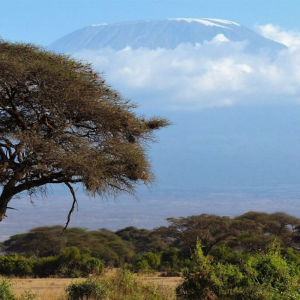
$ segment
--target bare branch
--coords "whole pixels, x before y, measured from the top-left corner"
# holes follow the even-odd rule
[[[5,208],[13,210],[17,210],[18,212],[18,209],[6,206],[8,207]]]
[[[65,226],[62,231],[62,233],[64,233],[68,226],[71,218],[71,216],[75,208],[75,204],[78,211],[78,204],[75,192],[72,186],[67,182],[65,182],[65,184],[69,189],[71,193],[73,198],[73,202],[70,210],[67,217],[67,221]]]

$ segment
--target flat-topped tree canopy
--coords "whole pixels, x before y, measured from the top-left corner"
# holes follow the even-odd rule
[[[146,154],[147,141],[153,141],[153,131],[169,124],[167,120],[155,117],[147,119],[134,113],[135,105],[125,99],[115,90],[105,83],[104,79],[87,64],[64,55],[58,55],[30,44],[14,44],[0,40],[0,182],[2,189],[0,196],[0,221],[5,217],[9,202],[15,195],[25,191],[33,193],[45,188],[46,184],[67,184],[73,196],[73,205],[68,217],[69,218],[76,201],[76,197],[72,184],[81,182],[87,192],[93,195],[106,193],[133,192],[136,184],[141,181],[146,184],[154,180],[150,164]]]

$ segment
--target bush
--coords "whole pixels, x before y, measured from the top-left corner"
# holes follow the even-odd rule
[[[109,290],[105,285],[104,283],[99,280],[93,280],[90,278],[83,282],[75,282],[70,284],[66,289],[66,291],[68,295],[68,299],[71,300],[92,299],[106,299],[106,298],[109,294]]]
[[[91,257],[89,253],[85,251],[81,251],[76,247],[67,247],[58,258],[60,268],[58,272],[64,277],[75,277],[86,276],[90,274],[97,275],[102,274],[104,270],[104,266],[101,260],[97,259],[98,258]]]
[[[123,270],[114,277],[112,278],[99,278],[94,280],[90,278],[83,282],[75,282],[69,285],[66,289],[67,294],[69,300],[80,300],[84,299],[97,300],[144,300],[170,300],[175,298],[168,295],[163,297],[154,286],[150,284],[143,284],[137,280],[135,276],[127,270]]]
[[[60,266],[59,261],[57,257],[50,256],[48,257],[41,258],[37,260],[36,261],[34,265],[34,269],[33,271],[35,276],[42,277],[47,277],[51,276],[56,275]]]
[[[194,254],[192,258],[192,264],[187,268],[183,272],[185,280],[177,289],[179,299],[206,299],[259,300],[285,300],[300,299],[299,278],[298,271],[295,265],[287,263],[285,259],[281,257],[279,250],[276,244],[271,247],[267,253],[257,253],[249,256],[238,264],[234,265],[227,263],[214,263],[212,256],[204,256],[200,244],[198,243]]]
[[[148,252],[143,255],[143,257],[148,263],[151,269],[156,270],[160,266],[161,262],[161,254],[159,253]]]
[[[33,270],[34,262],[32,259],[28,259],[24,257],[13,254],[14,255],[4,256],[0,256],[0,274],[9,276],[12,275],[22,277],[26,276],[30,276],[33,274]]]
[[[0,282],[0,300],[15,300],[17,299],[13,293],[12,290],[12,285],[10,281],[3,279]]]
[[[31,291],[26,291],[23,293],[22,294],[20,298],[17,298],[13,292],[12,291],[12,283],[8,280],[2,279],[0,282],[0,300],[18,300],[16,299],[25,300],[35,300],[36,298],[36,294],[29,292]]]
[[[187,264],[188,264],[188,260],[184,257],[183,253],[178,249],[173,247],[174,248],[169,248],[161,253],[161,264],[159,268],[160,271],[164,272],[164,276],[180,276],[180,272],[181,268]]]
[[[6,256],[0,256],[0,274],[8,276],[16,276],[20,277],[29,276],[47,277],[51,276],[66,277],[73,277],[88,276],[89,274],[98,275],[102,274],[104,270],[104,266],[101,260],[93,257],[85,250],[80,251],[77,247],[68,247],[58,256],[52,256],[40,258],[35,260],[16,255],[17,254]]]

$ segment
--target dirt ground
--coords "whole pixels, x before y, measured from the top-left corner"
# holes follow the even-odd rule
[[[74,279],[64,278],[28,278],[26,279],[12,279],[13,289],[17,296],[20,296],[24,291],[29,290],[37,295],[37,300],[66,300],[65,288],[73,281],[84,281],[86,278],[78,278]],[[182,277],[160,277],[158,273],[154,275],[137,276],[144,282],[153,282],[157,286],[174,290],[182,281]],[[116,270],[106,272],[105,276],[113,276],[116,272]]]

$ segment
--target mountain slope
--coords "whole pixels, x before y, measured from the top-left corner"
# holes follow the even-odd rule
[[[218,35],[224,40],[237,41],[247,41],[246,51],[256,51],[264,48],[272,50],[283,50],[285,46],[265,38],[257,34],[245,27],[237,23],[231,21],[215,19],[199,19],[177,18],[157,21],[150,20],[111,24],[97,24],[78,30],[67,35],[56,41],[49,46],[50,49],[59,52],[73,53],[85,49],[91,49],[95,50],[105,47],[110,47],[116,50],[121,50],[128,46],[134,49],[142,47],[153,49],[159,48],[174,49],[180,44],[185,43],[189,43],[193,45],[211,40]]]

